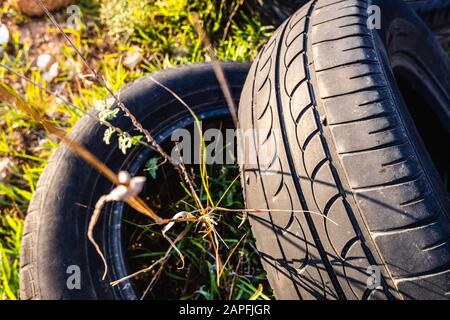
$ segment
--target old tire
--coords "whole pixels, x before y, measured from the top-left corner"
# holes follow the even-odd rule
[[[246,206],[250,209],[269,209],[269,213],[254,214],[251,219],[253,233],[275,295],[279,299],[448,299],[450,288],[450,230],[448,194],[439,175],[448,168],[450,161],[444,150],[449,141],[450,109],[450,61],[426,26],[404,2],[388,0],[358,1],[319,0],[309,2],[284,23],[262,50],[252,66],[241,97],[239,116],[242,131],[254,130],[241,145],[246,155],[242,169]],[[381,29],[369,30],[366,23],[368,4],[381,7]],[[436,121],[423,125],[422,119],[433,116]],[[258,161],[251,161],[254,152]]]
[[[418,12],[424,12],[441,9],[445,8],[449,6],[450,6],[450,1],[448,0],[403,0],[406,2],[413,8]]]
[[[448,50],[450,43],[450,6],[443,9],[439,9],[425,12],[421,14],[422,19],[423,19],[442,45]]]
[[[245,1],[245,6],[252,12],[257,12],[261,17],[264,23],[278,26],[298,9],[310,0],[252,0]],[[430,15],[441,15],[440,24],[442,24],[442,11],[448,10],[450,6],[450,0],[403,0],[409,5],[431,26],[435,26],[435,18],[430,19]],[[449,25],[448,20],[445,25]]]
[[[66,146],[62,145],[54,153],[40,178],[37,188],[30,205],[25,223],[21,252],[20,285],[20,294],[22,299],[135,299],[140,297],[133,283],[126,281],[114,288],[108,283],[129,274],[126,258],[126,253],[121,244],[121,227],[122,219],[118,213],[107,211],[97,225],[95,236],[107,258],[109,267],[108,277],[102,282],[103,264],[87,239],[87,224],[92,214],[92,209],[100,196],[109,193],[113,186],[96,171],[69,150]],[[140,122],[160,142],[169,139],[174,129],[187,127],[193,123],[193,118],[185,107],[180,104],[178,100],[147,77],[143,77],[121,91],[121,99]],[[224,97],[210,64],[196,64],[154,73],[153,77],[173,90],[193,108],[199,118],[205,122],[230,118]],[[133,172],[144,157],[155,156],[144,147],[136,146],[124,156],[115,146],[107,145],[101,139],[106,128],[87,116],[81,119],[70,132],[71,137],[83,145],[115,172],[126,170]],[[231,88],[231,92],[237,103],[248,69],[247,63],[221,63]],[[77,266],[81,277],[80,288],[67,287],[67,281],[76,271],[69,266]],[[120,115],[113,124],[129,132],[133,131],[130,120]]]

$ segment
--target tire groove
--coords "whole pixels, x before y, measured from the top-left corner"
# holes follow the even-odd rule
[[[322,244],[313,220],[311,216],[308,212],[308,206],[303,196],[302,189],[299,183],[298,179],[293,179],[297,194],[302,206],[308,226],[313,236],[314,241],[316,245],[326,270],[339,299],[344,299],[345,297],[344,293],[340,285],[336,275],[333,271],[333,267],[329,261],[325,250]],[[275,85],[280,126],[288,162],[291,172],[296,178],[298,175],[289,146],[289,139],[286,130],[286,125],[283,118],[283,110],[279,85]],[[311,15],[318,0],[314,0],[311,4],[306,17],[305,37],[304,39],[306,45],[307,43],[310,20]],[[277,60],[275,63],[275,74],[276,78],[275,83],[280,84],[280,72],[279,68],[280,64],[280,54],[276,54]],[[282,50],[280,46],[276,49],[278,53]],[[281,38],[283,38],[285,28],[281,34]],[[308,48],[305,44],[304,49]]]
[[[272,225],[272,229],[275,234],[276,239],[278,247],[285,261],[286,260],[286,256],[280,241],[277,230],[275,230],[275,223],[270,210],[270,206],[264,181],[262,177],[261,172],[265,172],[261,169],[260,158],[258,153],[256,159],[259,172],[257,175],[260,181],[263,192],[264,199],[266,203],[267,209],[269,210],[268,214]],[[255,102],[254,102],[256,82],[256,73],[258,70],[258,66],[259,62],[257,59],[257,65],[255,69],[255,73],[253,76],[253,81],[251,111],[251,117],[253,128],[257,128],[255,117]],[[289,277],[292,282],[299,298],[303,299],[302,294],[297,286],[294,279],[290,269],[286,268],[286,270],[289,274]],[[253,131],[253,136],[255,143],[258,141],[255,131]],[[273,51],[272,51],[268,59],[272,59],[272,55]],[[276,37],[274,37],[273,43],[276,44]],[[271,50],[274,50],[275,46],[274,44],[274,48]],[[304,267],[307,268],[307,266]]]

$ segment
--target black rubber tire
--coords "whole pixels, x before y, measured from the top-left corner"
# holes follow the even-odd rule
[[[256,153],[258,160],[242,165],[244,191],[247,208],[273,210],[269,213],[251,215],[252,230],[276,299],[448,299],[450,290],[450,207],[448,196],[409,114],[392,73],[393,69],[404,75],[418,94],[433,107],[448,130],[450,123],[450,62],[445,53],[417,15],[402,1],[317,0],[309,2],[284,23],[264,47],[252,66],[241,97],[239,115],[240,127],[245,131],[254,128],[254,134],[247,143],[240,142],[245,155]],[[381,7],[382,25],[380,30],[369,30],[366,24],[367,6],[373,4]],[[380,291],[367,288],[369,265],[380,269]],[[443,153],[449,141],[448,135],[432,137]],[[337,226],[321,215],[337,222]]]
[[[278,26],[282,23],[298,9],[310,0],[249,0],[245,2],[246,7],[252,12],[258,12],[264,23]],[[450,8],[450,0],[404,0],[409,5],[428,22],[435,24],[434,21],[429,19],[430,14],[433,12],[437,15],[443,15],[440,11]],[[449,26],[449,20],[447,20],[446,25]]]
[[[138,297],[132,289],[133,284],[126,282],[113,288],[109,285],[110,281],[128,274],[124,254],[108,240],[113,229],[117,229],[121,219],[104,214],[96,227],[96,237],[108,259],[110,271],[106,280],[101,282],[103,266],[92,246],[87,240],[87,225],[92,213],[92,209],[100,196],[109,192],[113,186],[88,165],[70,151],[66,146],[62,145],[54,153],[40,178],[37,188],[30,205],[26,219],[22,241],[20,279],[20,295],[22,299],[134,299]],[[170,94],[147,77],[143,77],[121,91],[121,97],[124,103],[143,125],[160,141],[169,138],[174,129],[186,127],[194,122],[190,113]],[[154,73],[153,77],[174,91],[192,107],[202,121],[230,118],[223,95],[210,64],[204,63],[166,70]],[[83,145],[116,172],[122,169],[127,170],[142,152],[143,146],[135,146],[125,157],[115,146],[115,140],[109,146],[102,142],[104,127],[90,117],[85,116],[75,125],[70,134],[73,139]],[[241,63],[223,62],[222,66],[237,104],[249,65]],[[65,283],[70,274],[65,273],[69,265],[79,265],[81,272],[81,290],[69,290]],[[129,132],[133,129],[129,120],[122,116],[115,120],[114,124]],[[120,259],[124,270],[114,270],[112,259]]]
[[[404,0],[410,7],[414,9],[419,16],[423,19],[444,48],[448,48],[450,44],[450,0]],[[246,8],[252,13],[257,12],[260,17],[265,24],[273,25],[278,27],[282,23],[298,9],[310,0],[261,1],[257,0],[250,0],[245,2]]]
[[[441,9],[450,6],[450,0],[403,0],[406,2],[415,10],[418,12],[424,12]]]
[[[248,0],[243,2],[247,10],[249,10],[251,14],[257,14],[260,18],[264,24],[279,26],[283,22],[290,16],[299,8],[305,4],[309,0]]]
[[[450,6],[442,9],[438,9],[430,11],[424,12],[419,16],[423,19],[442,45],[448,50],[450,45]]]

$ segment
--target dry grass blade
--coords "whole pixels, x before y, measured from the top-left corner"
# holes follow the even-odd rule
[[[103,281],[106,277],[108,269],[107,263],[103,253],[100,247],[96,241],[95,241],[93,233],[94,232],[94,228],[97,223],[101,213],[101,211],[104,205],[107,201],[107,197],[108,196],[104,195],[100,197],[95,206],[94,211],[89,223],[88,228],[88,233],[87,231],[88,238],[93,245],[96,250],[98,254],[101,258],[104,265],[104,272],[102,278]]]
[[[0,84],[0,99],[28,115],[32,120],[43,127],[48,132],[54,135],[69,147],[69,148],[97,170],[104,176],[116,185],[120,185],[120,182],[116,174],[111,170],[102,162],[86,149],[82,146],[70,138],[68,136],[65,131],[56,127],[46,119],[41,116],[38,111],[25,102],[20,96],[7,89],[5,85]],[[142,200],[137,197],[130,197],[126,202],[137,211],[153,219],[157,223],[161,224],[165,221],[161,218],[152,210]]]
[[[229,292],[228,300],[231,300],[233,294],[235,282],[237,275],[238,275],[237,272],[239,269],[240,265],[242,261],[242,259],[245,253],[241,251],[239,253],[239,258],[235,268]]]
[[[179,267],[179,269],[183,269],[185,264],[183,255],[176,246],[175,244],[166,234],[172,227],[175,223],[173,220],[172,222],[170,222],[163,228],[162,233],[163,237],[169,242],[171,247],[177,252],[180,257],[181,263],[181,267]],[[193,217],[192,214],[191,214],[187,212],[183,211],[175,214],[172,218],[172,220],[183,219],[189,219]]]
[[[69,106],[73,109],[76,110],[113,130],[122,136],[124,133],[120,128],[114,126],[109,122],[105,120],[101,120],[96,116],[77,106],[56,92],[50,90],[44,87],[38,83],[27,77],[15,71],[6,65],[0,62],[0,67],[4,68],[10,73],[29,83],[43,91],[47,93],[47,94],[56,98],[59,100],[59,103],[63,103]],[[149,145],[139,139],[138,143],[148,148],[153,148]]]
[[[150,271],[155,268],[158,264],[163,264],[166,262],[170,255],[173,249],[174,249],[173,246],[169,246],[169,247],[166,251],[163,257],[159,259],[148,267],[140,270],[134,273],[117,280],[112,282],[111,283],[112,286],[115,286],[126,280],[133,278],[139,275]],[[174,246],[186,235],[190,228],[189,224],[184,229],[177,237],[173,242]]]
[[[242,6],[245,0],[239,0],[236,4],[232,12],[229,17],[226,25],[224,31],[223,35],[222,40],[223,41],[227,38],[229,29],[230,29],[232,21],[234,17],[238,11],[240,7],[241,6]]]
[[[149,284],[141,296],[140,300],[143,300],[151,290],[156,283],[158,281],[161,274],[164,269],[165,262],[163,263],[161,263],[160,266],[155,274],[151,280]]]
[[[261,284],[259,284],[258,288],[255,292],[249,299],[250,300],[256,300],[260,297],[261,297],[266,300],[269,300],[268,297],[263,294],[263,285]]]
[[[205,210],[212,210],[212,209],[225,212],[246,213],[244,214],[252,213],[256,214],[258,213],[277,212],[298,213],[307,213],[317,215],[328,221],[329,221],[337,226],[339,225],[337,222],[328,217],[322,213],[314,211],[304,210],[300,210],[278,209],[233,209],[222,207],[216,207],[212,208],[205,208]]]
[[[193,117],[195,121],[198,132],[202,142],[204,142],[202,130],[200,126],[199,121],[195,113],[189,105],[178,95],[172,90],[151,76],[149,77],[154,83],[162,88],[169,93],[183,105],[190,113]],[[203,209],[203,206],[193,186],[193,184],[187,172],[183,163],[181,162],[179,165],[179,170],[181,170],[182,174],[189,186],[191,190],[191,194],[194,198],[198,206]],[[207,182],[205,181],[206,171],[205,162],[203,161],[203,157],[201,157],[200,170],[201,172],[202,182],[205,188],[206,193],[207,191],[208,200],[212,202],[212,198],[211,197],[207,186]],[[204,149],[202,147],[202,152]]]
[[[223,70],[221,67],[216,54],[213,46],[205,32],[203,28],[199,17],[197,13],[193,12],[191,15],[195,28],[201,39],[211,59],[211,61],[215,74],[225,98],[231,115],[235,126],[237,129],[238,125],[237,109],[233,100],[230,88],[227,80]]]
[[[223,265],[219,273],[218,282],[219,284],[220,278],[220,277],[223,273],[225,269],[225,267],[236,250],[239,246],[242,241],[247,235],[248,234],[244,234],[234,247],[232,249],[228,255],[228,256]]]
[[[217,207],[218,209],[220,204],[231,189],[232,187],[240,177],[240,175],[237,175],[234,179],[228,186],[221,196],[219,200],[217,202],[215,206],[211,211],[212,214]]]

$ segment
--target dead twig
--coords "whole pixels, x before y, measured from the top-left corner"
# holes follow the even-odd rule
[[[225,40],[228,34],[229,29],[231,26],[232,21],[239,9],[243,4],[245,0],[238,0],[232,12],[229,17],[226,25],[224,31],[222,39],[223,42]]]

